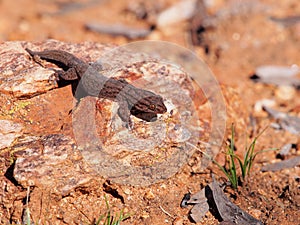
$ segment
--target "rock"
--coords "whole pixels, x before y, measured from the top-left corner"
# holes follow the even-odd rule
[[[144,196],[145,199],[151,200],[155,198],[155,194],[153,193],[151,189],[147,191]]]
[[[172,225],[183,225],[184,223],[184,222],[183,218],[181,218],[177,217],[172,223]]]
[[[291,66],[292,67],[282,66],[269,65],[265,65],[256,68],[254,75],[250,77],[253,81],[269,84],[274,84],[280,86],[290,86],[299,87],[300,83],[300,81],[296,76],[300,71],[299,67],[295,65]]]
[[[149,28],[143,28],[131,27],[124,24],[112,24],[92,23],[87,23],[85,26],[87,29],[101,34],[107,34],[115,36],[124,36],[130,39],[143,38],[147,36],[151,33],[151,29]]]
[[[293,100],[291,99],[295,98],[296,92],[295,88],[290,86],[280,86],[276,89],[275,93],[276,97],[280,100],[284,102],[286,101]]]
[[[15,123],[11,121],[7,120],[0,120],[0,149],[8,147],[14,142],[14,140],[22,135],[22,131],[23,127],[21,124]]]
[[[265,110],[264,109],[265,106],[270,107],[275,106],[276,102],[274,100],[270,99],[260,99],[262,100],[258,100],[255,104],[254,106],[254,110],[256,113],[260,113]]]
[[[0,44],[0,93],[11,95],[18,98],[21,97],[28,97],[33,96],[37,94],[46,92],[46,91],[54,88],[55,84],[48,83],[50,76],[54,74],[54,71],[48,70],[41,67],[35,66],[33,62],[29,58],[24,49],[25,42],[7,42]]]
[[[175,23],[178,22],[186,20],[190,18],[194,15],[195,11],[196,0],[182,0],[159,14],[156,22],[158,27],[164,27]]]
[[[28,98],[48,91],[58,86],[54,79],[55,70],[42,67],[32,60],[29,55],[24,49],[27,48],[34,50],[53,49],[63,49],[71,52],[78,51],[79,47],[80,46],[88,48],[94,48],[94,52],[89,55],[96,60],[99,58],[101,51],[108,48],[108,46],[97,44],[89,43],[78,45],[65,44],[65,43],[53,40],[49,40],[45,42],[38,44],[38,48],[32,44],[25,42],[5,42],[0,44],[0,93],[18,98]],[[83,51],[80,51],[82,55]]]
[[[35,186],[44,188],[50,187],[54,193],[65,195],[96,177],[102,177],[110,179],[114,183],[146,186],[168,178],[175,174],[187,161],[190,156],[197,150],[198,139],[204,140],[210,135],[205,132],[211,124],[211,115],[209,107],[200,107],[208,101],[205,96],[198,93],[197,85],[188,75],[184,69],[189,67],[195,74],[202,74],[198,78],[207,91],[208,96],[214,98],[212,104],[219,105],[214,96],[218,89],[210,89],[212,85],[208,70],[203,63],[197,64],[197,59],[183,51],[177,52],[186,54],[169,54],[182,61],[175,62],[164,60],[140,50],[138,44],[129,47],[115,48],[93,43],[71,44],[50,40],[46,42],[34,45],[29,43],[21,42],[10,43],[16,49],[10,48],[9,54],[2,52],[6,58],[18,56],[26,63],[21,64],[20,74],[28,69],[28,83],[30,92],[20,88],[15,93],[11,87],[21,82],[21,76],[16,76],[13,83],[4,84],[13,91],[6,92],[6,95],[30,98],[37,95],[43,100],[43,93],[57,86],[49,84],[49,78],[54,74],[53,70],[61,70],[52,64],[47,62],[43,67],[31,60],[23,49],[26,47],[35,51],[47,49],[60,49],[70,52],[88,63],[101,59],[102,71],[105,76],[122,77],[138,87],[150,90],[160,95],[165,99],[169,112],[159,116],[156,122],[147,123],[132,116],[134,126],[132,132],[123,126],[117,112],[119,104],[108,99],[102,99],[98,102],[102,113],[97,112],[95,108],[95,98],[85,97],[72,112],[73,120],[65,120],[66,114],[58,118],[63,127],[72,126],[73,132],[59,135],[49,132],[44,124],[38,125],[39,133],[46,132],[50,135],[43,135],[39,137],[28,136],[16,144],[13,149],[17,158],[14,171],[14,179],[24,187]],[[31,73],[40,74],[39,70],[48,73],[38,85]],[[169,46],[164,43],[162,47],[174,50],[174,46]],[[180,67],[180,62],[190,64],[184,68]],[[45,107],[40,108],[49,112],[50,103]],[[4,73],[0,75],[0,79],[6,79]],[[150,48],[153,49],[153,42],[148,43]],[[51,94],[46,101],[51,101]],[[39,120],[40,124],[48,121]],[[12,60],[14,66],[19,65]],[[11,77],[15,75],[11,69]],[[216,151],[212,151],[212,155],[216,154]],[[70,136],[75,135],[75,140]],[[3,64],[2,69],[6,68]]]
[[[18,144],[15,148],[16,152],[20,148],[25,150],[18,151],[16,155],[17,159],[15,163],[14,176],[17,182],[25,188],[29,186],[38,186],[44,189],[51,189],[51,192],[59,195],[60,196],[65,196],[77,187],[87,183],[94,177],[88,168],[88,166],[82,161],[82,157],[75,157],[80,153],[76,149],[74,141],[69,137],[62,135],[48,135],[41,137],[29,137],[18,143]]]
[[[50,40],[36,45],[24,42],[11,42],[1,44],[0,91],[8,97],[29,98],[38,95],[43,99],[43,93],[57,87],[57,84],[49,82],[55,70],[61,70],[51,63],[45,63],[44,67],[31,60],[24,48],[28,48],[36,51],[47,49],[61,49],[74,54],[87,62],[93,62],[101,58],[107,76],[113,75],[125,78],[141,88],[147,86],[147,89],[152,90],[160,94],[170,101],[170,105],[176,106],[172,113],[172,117],[169,128],[165,125],[170,114],[163,115],[157,122],[148,124],[134,118],[136,136],[121,124],[116,113],[116,103],[109,100],[103,100],[101,106],[105,109],[98,117],[100,126],[91,133],[91,127],[85,123],[84,118],[95,115],[95,102],[89,110],[83,103],[89,101],[84,98],[73,114],[73,123],[76,140],[64,134],[58,135],[45,130],[48,126],[41,124],[38,133],[46,133],[50,135],[34,136],[26,136],[12,147],[17,159],[15,163],[14,177],[18,183],[24,187],[33,186],[40,187],[44,189],[51,188],[51,192],[64,196],[92,179],[96,176],[92,169],[98,172],[97,177],[110,177],[112,181],[136,185],[148,185],[167,178],[176,173],[196,149],[185,145],[184,141],[189,141],[195,145],[200,136],[199,131],[195,124],[202,124],[198,121],[198,115],[192,103],[198,97],[193,88],[191,79],[176,65],[160,62],[145,54],[130,52],[124,48],[117,52],[109,51],[114,48],[92,43],[85,43],[76,45]],[[102,143],[85,141],[81,142],[80,135],[88,138],[87,133],[99,140],[99,133]],[[166,139],[162,132],[168,132],[173,134]],[[4,146],[10,146],[17,134]],[[83,160],[76,146],[80,149],[84,158]],[[163,150],[167,157],[160,157]],[[42,107],[39,109],[49,111],[49,109]],[[40,119],[38,123],[48,123]],[[11,128],[4,132],[10,134]],[[97,136],[91,135],[98,130]],[[81,108],[83,114],[78,114]],[[175,125],[180,123],[180,129]],[[87,167],[87,162],[93,167]],[[171,89],[176,91],[170,94]],[[51,103],[46,105],[51,108]],[[64,115],[59,120],[64,120]],[[188,126],[189,122],[194,126]],[[20,128],[16,129],[20,133]],[[174,142],[178,142],[175,147]],[[50,97],[47,101],[51,101]]]
[[[116,75],[131,80],[135,71],[143,71],[143,79],[137,79],[132,82],[138,86],[146,86],[148,89],[160,94],[170,101],[170,105],[175,105],[177,109],[172,112],[172,116],[168,113],[161,115],[155,122],[149,123],[145,123],[134,117],[131,118],[134,124],[134,133],[123,126],[121,121],[117,114],[117,103],[106,100],[102,100],[98,101],[102,109],[101,114],[96,113],[94,104],[92,99],[85,98],[74,112],[73,121],[73,127],[76,140],[82,152],[84,159],[100,174],[107,177],[114,182],[139,186],[146,186],[171,176],[186,162],[187,157],[191,156],[196,149],[191,146],[185,144],[186,140],[196,146],[196,141],[199,136],[199,131],[195,124],[202,124],[198,119],[198,115],[192,103],[191,97],[194,93],[189,78],[183,73],[170,65],[165,65],[161,62],[153,62],[149,63],[136,64],[126,68],[130,73],[123,70],[116,72]],[[166,157],[160,156],[163,150]],[[166,127],[168,118],[172,118]],[[95,112],[98,116],[95,121]],[[173,89],[172,93],[167,90]]]
[[[291,115],[287,113],[281,112],[273,109],[266,106],[264,106],[264,110],[271,116],[279,122],[281,128],[293,134],[294,134],[298,135],[300,132],[300,117]]]
[[[293,77],[299,73],[300,71],[298,67],[297,66],[293,66],[289,67],[285,66],[265,65],[256,68],[255,74],[262,78],[266,78],[264,79],[271,78],[278,78],[276,77],[285,78],[289,78]]]

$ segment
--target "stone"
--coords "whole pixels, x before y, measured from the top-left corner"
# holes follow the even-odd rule
[[[22,131],[23,127],[21,124],[15,123],[11,121],[7,120],[0,120],[0,149],[2,149],[10,146],[14,141],[14,140],[22,135]]]

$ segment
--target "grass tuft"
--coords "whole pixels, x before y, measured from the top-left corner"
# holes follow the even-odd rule
[[[232,123],[231,132],[231,136],[230,145],[227,146],[226,159],[227,163],[224,167],[219,164],[218,162],[211,158],[210,158],[214,164],[215,163],[226,176],[230,182],[232,187],[235,189],[237,189],[239,183],[239,179],[243,183],[248,175],[249,176],[252,167],[255,159],[257,155],[262,153],[264,152],[277,150],[277,148],[274,148],[263,150],[256,152],[254,151],[257,140],[261,135],[267,128],[267,127],[254,138],[249,146],[248,147],[246,143],[245,149],[245,153],[246,152],[243,159],[240,158],[235,154],[234,149],[234,139],[235,135],[234,126]],[[239,167],[241,171],[241,176],[238,175],[237,170],[238,168],[236,164],[236,161],[238,161]]]
[[[120,225],[122,221],[130,217],[130,214],[126,213],[125,214],[123,210],[122,209],[119,213],[113,214],[106,196],[104,196],[107,210],[105,214],[103,214],[100,216],[95,224],[96,225],[101,225],[99,224],[106,225]]]

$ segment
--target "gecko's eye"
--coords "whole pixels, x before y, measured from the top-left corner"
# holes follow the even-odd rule
[[[155,110],[156,109],[156,105],[152,104],[148,107],[152,110]]]

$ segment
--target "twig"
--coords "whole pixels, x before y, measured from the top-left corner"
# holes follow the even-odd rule
[[[172,218],[176,218],[173,216],[168,212],[161,206],[159,206],[162,211],[167,215]]]

